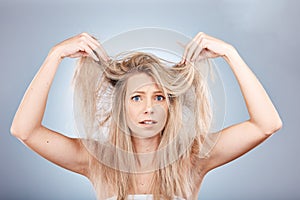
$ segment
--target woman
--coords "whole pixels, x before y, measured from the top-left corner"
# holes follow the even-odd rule
[[[52,48],[43,64],[27,90],[16,114],[10,131],[28,146],[45,158],[62,167],[85,176],[93,183],[99,199],[125,199],[129,198],[140,199],[197,199],[198,192],[205,174],[213,169],[237,158],[255,147],[281,128],[282,122],[276,110],[263,87],[233,47],[227,43],[200,32],[185,48],[184,54],[180,63],[168,68],[156,57],[150,54],[142,53],[132,53],[120,59],[110,59],[99,42],[87,33],[83,33],[58,44]],[[216,137],[210,137],[211,113],[209,95],[203,76],[199,70],[199,66],[206,59],[220,57],[225,59],[236,77],[242,91],[250,119],[221,130]],[[42,121],[48,94],[56,71],[60,63],[66,57],[81,58],[75,76],[75,117],[78,122],[82,122],[82,129],[88,137],[82,139],[66,137],[43,126]],[[99,137],[100,133],[107,129],[105,139]]]

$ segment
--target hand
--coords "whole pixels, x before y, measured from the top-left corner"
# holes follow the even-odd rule
[[[93,59],[97,61],[101,58],[105,61],[109,61],[109,57],[99,42],[92,36],[87,33],[82,33],[78,35],[77,35],[66,40],[56,45],[52,50],[58,52],[59,56],[62,58],[68,57],[73,58],[84,57],[89,56],[93,58]]]
[[[182,60],[180,63],[182,64],[187,62],[197,62],[203,59],[210,58],[222,57],[226,57],[226,56],[229,52],[234,50],[234,48],[230,45],[220,40],[205,34],[206,33],[200,32],[193,39],[186,47],[185,50]]]

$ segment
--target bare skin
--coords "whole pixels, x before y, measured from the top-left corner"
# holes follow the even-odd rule
[[[126,101],[125,105],[127,120],[130,129],[133,136],[133,140],[143,141],[143,139],[147,139],[144,141],[149,141],[150,137],[152,141],[158,141],[152,137],[159,137],[159,133],[162,131],[165,126],[167,118],[168,112],[168,108],[166,98],[161,90],[152,78],[144,73],[133,74],[127,81]],[[139,145],[137,141],[136,145]]]
[[[88,159],[90,155],[80,143],[79,139],[69,138],[60,133],[53,131],[42,125],[42,121],[49,91],[55,75],[60,63],[65,57],[78,58],[84,56],[89,56],[98,61],[95,51],[100,58],[106,61],[109,59],[101,45],[95,38],[86,33],[82,33],[58,44],[52,48],[44,62],[29,86],[17,111],[11,127],[11,133],[19,139],[30,148],[48,160],[62,167],[85,176],[89,178],[88,165]],[[203,172],[200,177],[196,177],[199,183],[193,195],[193,199],[197,199],[198,192],[203,178],[206,173],[215,168],[231,161],[241,156],[255,147],[265,140],[271,135],[281,128],[282,124],[281,120],[275,108],[263,87],[255,76],[239,55],[235,48],[228,44],[220,40],[207,35],[203,33],[199,33],[187,46],[181,62],[196,62],[201,59],[208,58],[222,57],[226,60],[233,72],[238,82],[246,104],[249,115],[249,119],[243,122],[233,125],[222,130],[220,138],[208,159],[203,160],[200,167]],[[146,152],[153,149],[150,145],[157,145],[157,137],[153,136],[153,142],[150,137],[145,140],[133,140],[139,152]],[[141,180],[146,177],[141,177]]]

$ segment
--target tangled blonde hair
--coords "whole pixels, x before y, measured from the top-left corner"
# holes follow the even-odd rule
[[[113,195],[119,200],[127,199],[129,194],[134,194],[138,191],[135,176],[138,172],[137,164],[145,155],[138,154],[135,150],[132,141],[132,137],[126,121],[125,100],[127,81],[129,77],[136,73],[144,73],[151,77],[161,88],[167,97],[168,111],[168,118],[162,133],[161,139],[157,151],[153,153],[155,160],[153,165],[141,172],[153,172],[153,177],[148,192],[153,194],[153,199],[173,199],[176,195],[188,200],[196,188],[196,178],[200,177],[201,171],[198,166],[201,157],[209,156],[209,153],[216,141],[208,136],[212,120],[209,90],[204,76],[200,69],[202,65],[206,67],[211,63],[207,60],[194,64],[174,64],[170,65],[164,60],[150,53],[138,52],[129,52],[121,54],[111,61],[98,63],[87,57],[80,59],[74,77],[74,111],[76,123],[84,145],[92,155],[90,160],[89,177],[94,186],[99,199],[105,199]]]

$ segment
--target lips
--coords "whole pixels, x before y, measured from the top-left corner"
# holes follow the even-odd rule
[[[151,125],[156,124],[157,124],[157,121],[153,120],[142,120],[144,121],[140,121],[139,124]]]

